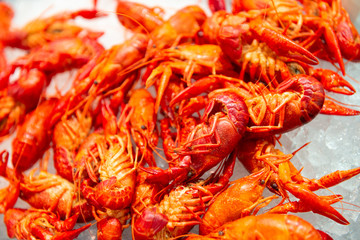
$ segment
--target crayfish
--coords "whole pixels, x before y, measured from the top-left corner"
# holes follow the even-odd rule
[[[341,126],[360,115],[359,107],[333,100],[333,93],[357,97],[357,88],[350,76],[346,76],[344,58],[354,62],[360,58],[358,33],[339,0],[234,0],[225,4],[225,0],[209,0],[205,9],[197,5],[182,6],[171,13],[160,7],[122,0],[105,2],[89,0],[90,8],[62,12],[46,17],[40,16],[18,28],[15,24],[20,9],[12,11],[12,3],[0,3],[0,142],[0,176],[7,184],[0,189],[0,208],[9,237],[20,239],[72,239],[86,235],[99,240],[146,239],[333,239],[315,226],[313,218],[308,222],[293,214],[306,213],[347,226],[353,221],[336,204],[345,204],[350,197],[334,190],[328,196],[320,192],[359,175],[360,168],[356,166],[313,177],[307,175],[312,170],[306,163],[308,157],[297,158],[308,143],[289,154],[287,149],[294,135],[308,142],[316,137],[350,139],[351,135],[338,131],[333,133],[319,129],[325,125],[335,127],[326,115],[342,115]],[[328,151],[334,144],[326,142],[310,154],[331,164],[322,150]],[[10,59],[7,55],[15,48],[23,54]],[[113,27],[123,38],[109,37]],[[334,65],[333,69],[326,67],[325,60]],[[18,205],[20,200],[30,207]],[[336,150],[345,147],[337,143]],[[91,226],[97,232],[87,231]],[[108,20],[116,23],[103,24]]]

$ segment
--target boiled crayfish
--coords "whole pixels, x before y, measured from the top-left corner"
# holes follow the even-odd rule
[[[291,161],[296,151],[287,154],[279,150],[275,143],[283,143],[282,135],[302,127],[317,118],[318,114],[359,115],[360,111],[341,106],[331,98],[331,92],[356,96],[356,87],[341,74],[345,68],[342,57],[356,61],[360,56],[358,34],[339,0],[233,0],[231,12],[227,11],[224,0],[209,0],[211,14],[197,5],[184,6],[167,17],[164,9],[130,1],[118,0],[107,14],[114,17],[118,30],[126,29],[125,42],[114,41],[112,46],[102,45],[106,33],[77,25],[75,18],[96,21],[98,17],[106,17],[100,1],[92,0],[93,9],[64,12],[45,18],[37,18],[17,30],[11,20],[16,15],[7,4],[0,3],[0,142],[15,133],[10,150],[0,150],[0,176],[8,185],[0,190],[0,213],[3,213],[8,236],[20,239],[73,239],[92,225],[97,229],[96,237],[100,240],[119,240],[131,232],[133,239],[256,239],[332,239],[329,235],[313,227],[309,222],[288,213],[309,212],[319,214],[345,226],[351,221],[334,205],[348,198],[335,192],[327,196],[315,193],[318,189],[326,189],[358,175],[360,168],[336,171],[316,179],[305,178],[308,167],[296,166]],[[339,65],[339,71],[317,67],[318,57]],[[24,54],[11,61],[7,60],[8,47],[22,49]],[[19,199],[31,206],[27,209],[18,208]],[[57,174],[47,171],[49,163],[54,165]],[[69,74],[69,79],[60,79],[63,74]],[[193,227],[200,235],[189,233]],[[64,80],[64,86],[58,86],[58,80]],[[76,223],[86,223],[76,229]],[[268,196],[265,187],[272,192]]]

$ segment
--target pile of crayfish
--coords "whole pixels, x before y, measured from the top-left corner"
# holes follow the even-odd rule
[[[317,190],[330,188],[359,174],[360,167],[328,173],[317,180],[304,177],[305,169],[296,167],[291,161],[301,148],[289,153],[282,152],[277,146],[281,141],[281,135],[302,127],[320,114],[337,115],[352,119],[360,115],[360,110],[330,98],[329,94],[356,95],[355,87],[344,78],[346,74],[344,61],[360,61],[360,36],[340,0],[232,0],[230,12],[223,0],[208,0],[209,13],[197,5],[185,6],[166,18],[164,9],[128,1],[113,0],[117,4],[112,13],[99,9],[98,1],[94,0],[92,8],[59,13],[48,17],[38,17],[20,28],[13,26],[14,12],[10,4],[0,1],[0,143],[11,140],[11,149],[0,149],[0,177],[9,184],[0,191],[0,208],[9,238],[26,239],[74,239],[93,225],[97,226],[97,240],[121,240],[123,231],[129,228],[134,239],[333,239],[324,229],[317,229],[305,220],[291,213],[313,212],[343,225],[351,224],[333,205],[344,200],[341,194],[320,195]],[[130,36],[125,40],[105,49],[100,40],[105,33],[77,25],[76,18],[92,21],[113,14]],[[48,93],[58,74],[71,71],[75,74],[67,80],[68,88]],[[6,54],[8,48],[22,49],[24,54],[9,62]],[[250,173],[235,180],[237,164],[241,165]],[[332,63],[338,71],[318,67],[319,59]],[[15,204],[20,200],[25,201],[29,208],[18,208]],[[48,171],[49,164],[54,166],[56,173]],[[197,226],[196,234],[191,232]]]

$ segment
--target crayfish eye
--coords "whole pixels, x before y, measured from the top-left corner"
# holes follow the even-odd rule
[[[187,178],[191,178],[193,176],[193,172],[189,171],[187,174]]]
[[[302,116],[301,115],[300,120],[302,123],[307,123],[308,122],[304,116]]]
[[[202,32],[201,30],[197,32],[197,36],[199,37],[203,37],[204,35],[203,30]]]
[[[220,236],[224,236],[225,233],[221,230],[218,232],[219,237]]]
[[[147,128],[145,125],[141,125],[141,129],[144,130],[148,129]]]
[[[153,44],[152,47],[155,48],[156,48],[156,44]]]
[[[51,29],[51,33],[55,34],[63,32],[63,29],[59,28],[53,28],[55,29]]]
[[[278,191],[278,186],[274,181],[272,184],[271,182],[271,186],[274,190]]]
[[[94,82],[94,85],[97,85],[98,83],[98,81],[96,79]]]
[[[305,70],[303,68],[300,64],[291,62],[292,63],[288,63],[287,65],[290,71],[290,72],[292,75],[305,74]]]
[[[178,112],[180,107],[178,106],[180,105],[176,105],[174,108],[175,111]]]
[[[263,179],[260,180],[260,185],[264,185],[265,184],[265,180]]]

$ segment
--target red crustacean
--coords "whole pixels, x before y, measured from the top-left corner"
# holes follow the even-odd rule
[[[280,56],[279,56],[266,45],[265,43],[255,40],[250,44],[244,44],[242,47],[242,55],[240,59],[238,59],[238,64],[241,65],[240,79],[248,79],[253,82],[260,79],[270,86],[275,88],[279,83],[293,75],[292,68],[288,67],[288,62],[292,62],[295,60]]]
[[[203,217],[199,229],[199,233],[202,235],[206,235],[226,223],[248,215],[259,205],[268,203],[274,197],[263,198],[262,195],[271,172],[268,168],[264,168],[259,171],[234,181],[231,186],[219,194],[212,202]]]
[[[184,44],[176,46],[175,48],[168,48],[161,51],[158,55],[158,57],[164,60],[159,62],[157,67],[153,70],[146,80],[146,86],[147,88],[151,86],[157,81],[158,90],[156,100],[155,107],[157,111],[160,104],[162,97],[170,79],[174,72],[175,73],[180,74],[184,76],[184,80],[188,86],[191,85],[191,79],[194,75],[198,74],[202,76],[210,74],[219,74],[233,71],[233,66],[229,60],[218,45],[211,44],[195,45]]]
[[[336,59],[343,74],[345,74],[345,68],[342,57],[347,59],[356,61],[360,59],[360,51],[359,34],[351,21],[347,11],[343,8],[340,0],[327,1],[317,0],[303,0],[302,3],[304,7],[305,16],[304,17],[304,25],[315,31],[313,36],[305,40],[310,46],[303,45],[310,49],[315,41],[314,46],[312,50],[313,51],[320,52],[319,56],[328,60]],[[320,39],[324,39],[327,44],[323,44]],[[319,51],[319,45],[322,46],[321,51]]]
[[[261,136],[264,131],[271,134],[283,133],[305,124],[313,120],[320,111],[323,105],[325,96],[322,84],[312,77],[300,74],[292,77],[281,83],[275,90],[275,92],[264,96],[258,96],[246,101],[250,116],[254,116],[252,119],[253,123],[251,123],[249,128],[250,136]],[[264,107],[272,109],[262,116],[264,112]]]
[[[140,216],[144,209],[157,203],[156,199],[156,195],[165,187],[159,184],[153,184],[146,181],[148,175],[149,174],[144,171],[139,168],[138,167],[137,172],[136,186],[134,195],[133,200],[131,204],[131,208],[133,219],[135,219],[139,216]]]
[[[107,234],[115,239],[121,239],[121,233],[129,217],[130,207],[134,194],[136,181],[136,163],[134,159],[130,136],[125,125],[117,125],[116,118],[107,102],[104,99],[101,103],[101,107],[103,122],[103,129],[99,129],[86,138],[80,147],[74,161],[74,179],[75,185],[86,200],[93,208],[93,215],[98,223],[98,237],[101,239],[107,239]],[[121,232],[117,232],[120,228]]]
[[[165,170],[157,168],[147,168],[146,171],[153,174],[149,176],[147,180],[153,182],[157,182],[165,184],[171,182],[175,184],[188,180],[193,180],[197,179],[204,173],[211,168],[215,166],[232,152],[237,142],[243,137],[249,117],[245,104],[238,95],[232,93],[215,95],[211,98],[205,110],[202,120],[189,134],[186,141],[176,148],[177,158],[173,160],[172,167]]]
[[[126,208],[130,205],[135,188],[136,170],[136,165],[133,154],[132,145],[127,132],[121,129],[117,130],[117,128],[112,129],[105,126],[108,124],[112,125],[111,120],[115,117],[111,111],[109,106],[105,103],[102,108],[102,112],[104,119],[104,128],[108,130],[103,133],[97,133],[100,141],[94,142],[95,146],[91,149],[86,149],[84,155],[76,156],[75,166],[77,171],[74,176],[76,182],[80,184],[82,194],[91,204],[98,208],[107,208],[115,210]],[[84,174],[81,169],[86,169],[87,173],[89,177],[82,181]],[[83,151],[79,151],[78,155],[83,153]]]
[[[4,151],[1,154],[2,159],[0,167],[1,170],[0,175],[10,182],[9,188],[1,190],[0,207],[1,212],[4,212],[8,209],[14,207],[18,197],[27,202],[31,206],[38,209],[45,209],[54,213],[62,219],[66,219],[75,214],[79,214],[78,222],[79,221],[83,222],[92,220],[91,206],[83,199],[77,198],[74,185],[70,182],[57,175],[49,173],[43,170],[36,174],[32,171],[27,175],[18,172],[14,169],[7,166],[8,156],[8,152]]]
[[[45,74],[37,69],[24,69],[20,73],[18,78],[13,82],[11,83],[7,80],[3,87],[6,92],[6,96],[15,99],[13,100],[20,104],[23,104],[27,113],[35,109],[39,102],[40,102],[41,96],[47,84],[47,78]]]
[[[49,42],[51,42],[57,39],[66,38],[70,38],[78,36],[85,33],[87,37],[92,39],[96,39],[103,35],[103,32],[95,32],[88,29],[85,29],[69,22],[70,19],[74,19],[80,17],[87,19],[92,19],[104,16],[104,14],[94,9],[90,10],[84,9],[79,11],[61,13],[45,18],[37,18],[30,22],[20,29],[10,29],[9,34],[2,35],[0,39],[7,46],[9,46],[24,49],[29,49],[39,47]]]
[[[140,151],[141,155],[143,159],[148,165],[152,167],[156,165],[155,159],[153,155],[153,149],[157,147],[158,141],[158,133],[156,124],[157,118],[155,108],[155,101],[150,92],[145,89],[136,89],[130,93],[130,98],[126,106],[129,110],[128,115],[131,135]]]
[[[167,223],[167,219],[162,215],[156,213],[155,209],[151,207],[156,205],[158,201],[157,197],[160,193],[164,186],[160,184],[156,184],[150,183],[146,181],[148,175],[149,174],[139,168],[138,167],[137,172],[136,186],[132,203],[131,204],[131,212],[132,218],[131,222],[132,226],[132,232],[134,239],[140,240],[141,239],[147,239],[154,236],[157,232],[161,230]],[[148,220],[141,217],[144,211],[146,211],[145,215],[149,216]],[[137,219],[142,218],[141,221]]]
[[[292,77],[283,82],[272,92],[263,96],[256,96],[245,101],[252,121],[248,129],[250,137],[262,136],[264,132],[274,134],[287,132],[297,127],[299,127],[313,120],[320,111],[324,103],[324,89],[321,83],[314,78],[309,76],[300,74]],[[271,110],[264,110],[269,107]]]
[[[140,3],[136,3],[127,1],[119,1],[117,7],[118,18],[123,26],[135,32],[144,32],[150,34],[150,40],[149,47],[147,50],[147,57],[157,55],[156,51],[178,45],[178,43],[182,40],[196,39],[196,33],[200,30],[201,26],[207,17],[203,9],[196,5],[185,6],[177,11],[165,21],[162,17],[164,11],[159,7],[150,8]],[[151,64],[148,68],[151,72],[155,65]],[[149,74],[145,74],[146,78]]]
[[[109,136],[104,139],[105,143],[109,145],[108,149],[101,149],[104,153],[98,167],[100,182],[95,182],[95,186],[93,188],[90,178],[85,180],[81,184],[81,190],[84,196],[91,204],[100,208],[104,207],[116,210],[124,208],[130,205],[135,186],[135,172],[131,152],[125,142],[118,136]]]
[[[167,20],[162,24],[156,28],[151,32],[151,40],[149,45],[148,54],[152,56],[157,54],[156,51],[177,46],[179,43],[197,41],[197,34],[200,30],[203,23],[207,17],[203,9],[196,5],[190,5],[182,8],[177,11]]]
[[[83,37],[74,37],[72,38],[65,38],[53,41],[31,51],[26,55],[18,58],[9,65],[2,75],[0,81],[4,83],[0,88],[7,88],[8,95],[25,104],[27,111],[31,111],[39,101],[41,94],[49,83],[52,76],[57,73],[62,72],[71,68],[76,68],[80,67],[89,61],[93,57],[100,54],[105,49],[96,40]],[[20,70],[19,78],[15,81],[9,82],[9,77],[19,68]]]
[[[103,46],[94,39],[91,39],[87,37],[74,37],[70,38],[64,38],[55,40],[33,49],[27,54],[16,59],[9,65],[1,76],[0,81],[2,84],[1,89],[8,87],[8,94],[27,105],[28,111],[33,110],[34,104],[38,102],[42,92],[49,83],[52,77],[56,74],[72,68],[78,68],[87,63],[92,58],[100,54],[104,50]],[[19,78],[11,83],[9,79],[17,69],[20,69]],[[33,102],[33,106],[29,104]]]
[[[300,207],[305,208],[316,213],[326,216],[342,224],[347,224],[349,223],[343,216],[330,206],[331,201],[338,201],[341,199],[336,195],[330,197],[330,201],[325,197],[319,196],[312,192],[319,189],[328,188],[353,177],[360,173],[360,168],[357,168],[349,170],[337,171],[324,176],[319,179],[309,179],[302,176],[299,171],[289,161],[293,155],[291,154],[285,154],[274,147],[274,141],[262,139],[244,141],[239,144],[238,153],[238,158],[249,172],[255,172],[263,168],[270,167],[274,170],[269,180],[268,188],[286,198],[288,198],[286,191],[289,192],[299,199]],[[293,211],[300,211],[295,208]]]
[[[250,13],[231,14],[224,11],[217,11],[206,20],[202,28],[204,34],[203,38],[205,42],[214,43],[218,43],[226,55],[236,63],[239,64],[242,56],[242,46],[245,44],[250,44],[255,40],[266,43],[268,47],[278,55],[290,58],[310,64],[317,64],[319,63],[316,57],[306,49],[275,30],[262,21],[261,17],[261,13],[255,13],[253,17]]]
[[[27,69],[36,68],[48,74],[53,74],[62,71],[67,68],[74,68],[79,67],[85,64],[93,57],[101,54],[104,50],[104,48],[96,39],[92,39],[88,37],[68,37],[55,40],[44,44],[40,47],[34,48],[27,54],[16,59],[11,65],[11,70],[17,67],[21,67]]]
[[[73,230],[77,220],[79,214],[74,215],[64,221],[59,220],[57,216],[53,213],[49,211],[36,209],[24,209],[14,208],[6,211],[4,218],[5,224],[7,228],[8,237],[12,238],[16,237],[18,239],[39,239],[43,240],[48,239],[54,240],[59,239],[73,239],[77,238],[79,234],[91,226],[91,223],[87,224],[82,227]]]
[[[124,0],[117,0],[112,6],[93,0],[93,9],[64,12],[45,18],[39,17],[18,29],[12,26],[13,10],[0,1],[0,17],[0,74],[0,144],[5,150],[0,150],[0,178],[9,184],[0,189],[0,208],[9,238],[26,239],[73,239],[92,225],[97,228],[97,235],[91,231],[87,234],[100,240],[120,240],[131,236],[134,240],[155,239],[332,239],[331,237],[302,219],[287,213],[309,212],[345,225],[351,222],[335,205],[346,201],[346,195],[340,192],[325,196],[317,193],[358,175],[360,168],[336,171],[317,179],[306,178],[307,165],[298,167],[290,161],[298,150],[286,155],[275,147],[281,135],[299,128],[316,118],[319,113],[351,116],[360,115],[360,111],[342,106],[326,91],[356,96],[356,89],[339,72],[345,73],[342,57],[357,61],[360,55],[358,34],[340,0],[234,0],[230,3],[223,0],[207,0],[211,12],[196,5],[181,7],[168,16],[163,8]],[[89,29],[77,24],[76,18],[88,19],[83,23],[107,15],[112,17],[120,31],[125,30],[125,40],[104,48],[110,24],[104,32],[96,30],[97,19]],[[317,57],[339,65],[338,71],[312,66],[319,63]],[[233,173],[237,157],[249,174]],[[25,55],[9,62],[6,58],[12,49]],[[5,140],[16,131],[10,150]],[[54,165],[57,173],[47,172],[47,163]],[[20,209],[20,200],[29,205],[28,209]],[[272,192],[268,196],[263,190],[267,187]],[[39,168],[33,168],[40,158]],[[232,4],[232,13],[226,10]],[[195,225],[194,234],[189,232]]]
[[[222,167],[222,173],[219,175],[214,174],[214,175],[205,180],[194,183],[178,185],[167,194],[163,198],[161,201],[155,204],[149,204],[142,209],[141,215],[136,218],[133,222],[133,231],[135,239],[139,240],[144,239],[164,239],[177,237],[187,233],[196,225],[201,221],[200,218],[203,215],[208,204],[214,197],[214,195],[226,187],[233,172],[235,161],[235,153],[230,157],[228,158]]]
[[[135,32],[151,32],[158,27],[164,23],[164,20],[162,16],[164,12],[162,8],[156,7],[149,7],[143,4],[129,1],[125,1],[119,0],[117,4],[116,13],[117,13],[117,17],[120,23],[125,27]]]
[[[276,41],[270,43],[266,41],[267,37],[257,38],[240,42],[239,38],[245,34],[241,31],[233,36],[226,31],[227,27],[231,33],[233,28],[241,28],[236,26],[241,25],[244,29],[244,19],[247,15],[243,16],[240,14],[234,16],[220,10],[207,20],[203,27],[204,35],[205,40],[211,42],[218,42],[224,51],[234,63],[241,67],[240,77],[242,80],[247,72],[250,77],[250,81],[260,78],[269,85],[275,87],[281,82],[293,75],[301,73],[306,73],[316,78],[323,83],[326,90],[332,91],[343,94],[352,94],[356,91],[351,84],[336,73],[330,70],[320,69],[313,69],[309,64],[313,64],[301,58],[301,53],[299,59],[297,55],[291,53],[301,45],[294,42],[287,43],[289,52],[280,54],[277,49]],[[291,5],[285,3],[286,6],[292,11]],[[282,7],[281,3],[279,3],[281,10],[286,12]],[[261,24],[256,24],[256,20],[250,20],[255,22],[256,27]],[[258,15],[264,14],[261,11]],[[309,55],[301,52],[305,56]]]
[[[188,84],[193,74],[200,73],[201,69],[208,68],[212,66],[213,70],[218,70],[225,67],[230,67],[229,63],[226,65],[224,59],[220,58],[219,64],[215,64],[215,58],[222,57],[218,50],[206,46],[202,47],[198,46],[194,47],[183,47],[177,52],[178,45],[188,44],[196,40],[198,36],[197,33],[201,30],[201,26],[207,17],[204,11],[199,6],[191,5],[180,9],[161,25],[152,31],[148,49],[146,55],[160,61],[151,61],[142,78],[148,88],[155,83],[157,89],[156,106],[157,111],[161,100],[168,85],[175,73],[183,73]],[[157,76],[161,74],[160,80]],[[176,59],[171,60],[172,56]],[[224,67],[219,66],[224,65]]]
[[[1,88],[0,101],[1,110],[0,119],[1,123],[0,130],[0,137],[5,138],[13,133],[17,126],[24,121],[25,115],[34,109],[38,105],[46,83],[46,75],[36,69],[31,69],[29,70],[25,70],[21,72],[19,78],[15,81],[9,84],[8,74],[2,74],[0,82],[4,81],[0,88]]]
[[[92,118],[90,114],[83,114],[79,111],[76,111],[75,114],[71,115],[65,120],[61,120],[55,125],[53,133],[54,155],[54,165],[56,169],[58,174],[63,177],[69,181],[73,182],[73,171],[74,159],[79,148],[81,144],[84,140],[90,133],[92,125]]]
[[[5,136],[12,133],[17,124],[23,121],[25,114],[35,109],[50,82],[53,75],[60,72],[73,68],[79,67],[87,62],[93,57],[101,53],[104,49],[96,40],[85,38],[65,38],[46,44],[40,48],[34,49],[28,54],[15,60],[3,71],[5,72],[1,77],[0,82],[5,82],[1,86],[3,94],[0,100],[2,106],[9,111],[0,116],[0,119],[3,123],[3,128],[1,136]],[[19,77],[16,80],[9,82],[10,76],[14,73],[16,69],[20,69]]]
[[[238,239],[273,239],[273,238],[280,239],[318,240],[329,239],[333,239],[325,233],[316,229],[308,222],[297,216],[292,215],[274,214],[263,214],[261,215],[244,217],[225,224],[207,235],[206,236],[194,235],[189,236],[186,240],[200,240],[207,239],[205,240],[218,239],[229,239],[233,240]]]
[[[319,0],[302,0],[298,1],[290,0],[280,0],[276,1],[264,0],[245,1],[241,0],[232,1],[233,12],[236,13],[243,11],[258,10],[260,14],[267,14],[275,17],[270,20],[276,23],[277,27],[285,30],[284,34],[292,38],[296,38],[304,47],[323,59],[333,61],[333,58],[338,64],[343,74],[345,74],[345,68],[342,57],[351,60],[358,60],[360,55],[359,35],[347,12],[343,7],[340,0],[327,1]],[[284,27],[284,22],[295,25],[292,27]]]
[[[13,152],[11,157],[13,165],[17,171],[24,171],[28,169],[34,165],[42,156],[48,147],[51,140],[51,135],[52,129],[49,122],[52,116],[48,114],[53,110],[56,103],[57,103],[57,99],[48,99],[43,102],[33,111],[26,116],[24,121],[19,128],[14,139],[12,143]]]
[[[34,208],[47,210],[57,214],[62,219],[67,219],[71,216],[76,214],[79,216],[78,221],[80,222],[84,222],[93,220],[92,211],[92,206],[86,202],[86,200],[77,196],[75,187],[73,183],[68,181],[60,176],[43,171],[41,171],[37,176],[32,173],[28,176],[23,176],[21,181],[20,190],[20,198],[30,204]]]
[[[14,60],[8,67],[2,77],[6,79],[0,79],[4,83],[9,80],[10,75],[14,73],[16,69],[20,68],[21,72],[20,75],[25,78],[28,77],[28,73],[31,69],[35,69],[46,75],[47,83],[48,84],[51,77],[57,73],[73,68],[78,68],[87,63],[93,57],[101,54],[104,50],[103,46],[95,39],[92,39],[88,37],[70,37],[59,39],[45,43],[39,47],[31,49],[29,53]],[[8,91],[12,92],[17,91],[16,87],[21,88],[21,84],[13,83],[9,88],[16,88]],[[45,85],[41,85],[37,88],[43,89]],[[6,85],[1,87],[8,86]]]
[[[351,95],[355,93],[356,93],[356,91],[354,87],[347,81],[336,72],[329,69],[315,68],[310,67],[309,65],[299,64],[292,63],[289,67],[292,71],[299,71],[300,73],[304,73],[314,77],[315,78],[319,81],[321,82],[324,87],[324,89],[328,91],[346,95]]]
[[[280,56],[277,55],[272,51],[264,43],[260,43],[257,41],[253,41],[251,45],[243,45],[243,55],[240,60],[242,65],[240,76],[241,79],[246,79],[250,78],[249,81],[254,81],[259,78],[271,86],[276,87],[282,82],[294,75],[301,74],[306,74],[315,78],[323,84],[325,90],[341,94],[350,95],[354,94],[356,91],[354,87],[336,72],[328,69],[314,68],[308,64],[293,60],[293,59]]]
[[[313,77],[299,74],[292,77],[283,82],[273,91],[267,89],[261,84],[248,84],[238,79],[228,77],[220,76],[207,77],[197,81],[189,87],[185,89],[171,101],[170,106],[186,98],[195,96],[207,90],[215,90],[209,94],[209,98],[213,94],[217,95],[231,92],[236,95],[245,102],[249,113],[250,119],[247,129],[246,136],[251,138],[258,137],[263,137],[267,135],[283,133],[305,124],[313,119],[321,110],[325,98],[323,86]]]
[[[64,118],[71,114],[82,105],[86,103],[91,104],[98,95],[110,89],[115,86],[119,85],[127,79],[128,74],[136,70],[136,66],[141,64],[144,60],[146,50],[148,42],[148,36],[141,34],[135,34],[135,35],[123,43],[114,46],[106,50],[99,56],[90,61],[79,70],[70,90],[63,96],[53,110],[53,116],[51,120],[52,125],[56,124],[60,118]]]

